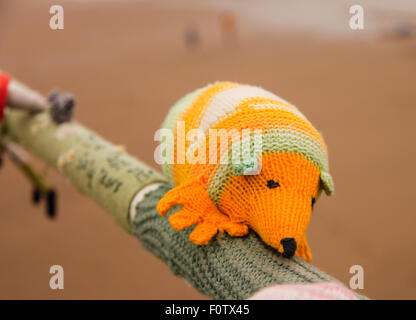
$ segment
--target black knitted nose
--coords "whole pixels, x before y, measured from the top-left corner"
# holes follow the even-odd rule
[[[295,253],[297,248],[297,244],[295,239],[293,238],[283,238],[281,241],[282,246],[283,244],[283,253],[282,255],[287,258],[292,258]]]

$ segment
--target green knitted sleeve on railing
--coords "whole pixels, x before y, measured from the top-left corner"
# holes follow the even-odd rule
[[[175,231],[170,225],[166,217],[161,217],[156,209],[157,203],[171,187],[163,185],[154,191],[148,193],[142,201],[136,207],[137,213],[133,221],[133,233],[140,241],[142,245],[166,263],[174,274],[184,278],[202,293],[214,299],[246,299],[261,289],[274,284],[287,284],[325,282],[340,282],[314,267],[299,257],[288,259],[281,256],[278,252],[261,241],[257,235],[253,232],[242,238],[232,238],[226,235],[222,235],[220,240],[214,240],[205,246],[199,246],[190,242],[188,238],[192,228],[182,231]],[[169,212],[168,216],[179,210],[179,206]]]
[[[52,121],[49,112],[41,112],[35,116],[23,111],[8,109],[4,123],[3,133],[4,139],[11,140],[40,157],[49,165],[58,169],[64,176],[68,178],[79,191],[94,200],[107,211],[112,214],[119,225],[129,232],[131,228],[129,220],[129,211],[131,202],[134,196],[147,185],[157,182],[165,182],[166,180],[163,176],[142,162],[131,156],[120,147],[115,146],[94,132],[74,121],[58,125]]]

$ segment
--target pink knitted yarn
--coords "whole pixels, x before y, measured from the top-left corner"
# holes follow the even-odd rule
[[[303,285],[299,284],[295,285],[277,285],[268,287],[261,290],[247,300],[358,300],[355,294],[351,291],[342,286],[335,283],[326,282],[324,283],[316,283]]]

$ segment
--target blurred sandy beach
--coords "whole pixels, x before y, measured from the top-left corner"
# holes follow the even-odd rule
[[[357,292],[376,299],[416,299],[416,261],[414,245],[416,238],[415,188],[412,181],[416,178],[415,120],[416,116],[416,5],[411,1],[339,1],[336,5],[329,1],[271,1],[175,1],[175,6],[169,1],[61,1],[65,11],[65,30],[53,31],[49,28],[49,9],[56,1],[0,0],[0,67],[44,94],[57,87],[74,93],[78,101],[76,119],[116,144],[123,144],[130,153],[154,166],[153,153],[156,146],[153,136],[173,103],[188,92],[217,80],[227,80],[262,86],[296,105],[323,134],[328,145],[336,191],[333,197],[321,197],[314,210],[308,232],[315,265],[348,285],[351,265],[363,265],[365,289]],[[0,173],[0,299],[53,299],[189,299],[206,298],[171,273],[163,263],[142,248],[139,242],[116,226],[112,218],[90,200],[81,195],[62,177],[52,169],[47,172],[59,191],[60,213],[57,221],[48,221],[41,209],[30,205],[30,185],[10,161],[5,161]],[[349,27],[349,6],[360,2],[365,10],[365,30],[352,31]],[[61,264],[65,271],[65,289],[58,292],[49,289],[49,266]],[[235,16],[235,35],[225,38],[219,21],[224,13]],[[191,27],[197,30],[199,42],[191,48],[185,44],[185,31]],[[45,168],[41,161],[37,161],[38,168]]]

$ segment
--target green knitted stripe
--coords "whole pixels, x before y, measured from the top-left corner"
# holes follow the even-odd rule
[[[174,106],[172,107],[167,116],[162,124],[161,128],[166,128],[172,130],[176,129],[176,123],[180,116],[187,108],[191,106],[191,105],[200,94],[203,91],[208,87],[203,87],[205,88],[200,88],[190,93],[189,93],[176,102]]]
[[[316,165],[320,169],[321,173],[322,186],[329,195],[333,189],[332,179],[328,172],[328,165],[327,154],[321,147],[317,141],[301,133],[288,129],[269,129],[262,136],[262,154],[270,152],[294,152],[301,155]],[[254,155],[254,140],[252,136],[242,139],[229,147],[227,164],[220,164],[217,170],[211,177],[211,181],[208,188],[208,193],[213,202],[217,204],[229,178],[233,175],[232,152],[233,148],[240,148],[242,151],[241,145],[247,143],[247,139],[250,139],[249,143],[250,147],[250,153]]]
[[[200,88],[188,94],[183,97],[172,107],[167,116],[162,124],[161,128],[165,128],[171,130],[176,139],[176,124],[178,120],[181,115],[186,109],[192,105],[192,104],[202,91],[203,91],[208,87],[203,87],[205,88]],[[169,182],[173,184],[172,169],[171,164],[166,163],[162,165],[163,171]],[[173,152],[174,145],[167,145],[167,153]]]

